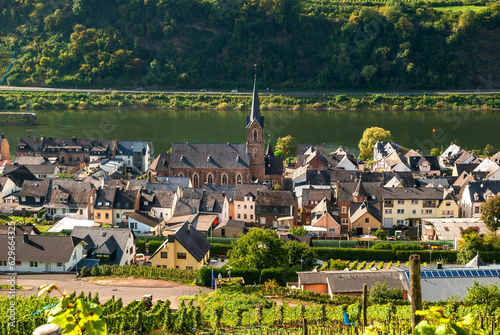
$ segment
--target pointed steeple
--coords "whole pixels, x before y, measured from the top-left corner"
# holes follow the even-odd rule
[[[254,64],[255,68],[254,84],[252,100],[251,113],[250,117],[247,117],[247,128],[250,127],[250,126],[253,121],[253,120],[257,120],[262,128],[264,128],[264,119],[260,114],[260,105],[257,87],[256,66]]]
[[[268,144],[265,155],[270,157],[274,157],[274,154],[273,149],[271,144],[271,140],[269,138]]]

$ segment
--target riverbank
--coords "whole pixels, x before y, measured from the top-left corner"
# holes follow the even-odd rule
[[[36,124],[36,117],[35,113],[8,112],[0,113],[0,126],[30,126]]]
[[[251,107],[251,93],[246,94],[176,93],[120,93],[115,91],[107,92],[68,92],[10,91],[0,93],[0,110],[25,110],[30,101],[32,110],[51,109],[84,110],[89,109],[126,108],[140,108],[185,109],[194,110],[198,109],[211,110],[245,110]],[[261,109],[266,110],[410,110],[500,110],[500,94],[408,94],[404,95],[392,94],[319,94],[313,95],[304,93],[304,95],[296,94],[291,95],[281,94],[260,94]]]

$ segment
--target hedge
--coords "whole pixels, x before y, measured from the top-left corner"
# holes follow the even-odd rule
[[[137,253],[145,253],[145,241],[142,241],[140,240],[136,242]]]
[[[163,241],[159,240],[151,240],[150,242],[149,240],[147,244],[148,248],[148,253],[153,254],[163,243]]]
[[[484,252],[480,251],[479,254],[479,255],[484,262],[488,262],[491,263],[495,261],[496,262],[500,262],[500,251],[492,251]]]
[[[231,245],[216,243],[212,244],[211,243],[210,255],[228,255],[228,251],[232,248]]]
[[[258,284],[261,274],[260,270],[254,269],[236,269],[232,268],[231,271],[231,277],[243,277],[246,285],[256,283]],[[219,268],[204,267],[199,270],[200,285],[205,286],[211,286],[212,272],[213,269],[214,277],[217,278],[220,272],[224,278],[228,277],[227,271],[223,271]]]
[[[450,250],[438,250],[432,251],[432,256],[431,255],[429,250],[400,250],[396,252],[396,260],[403,262],[405,262],[409,260],[410,255],[415,254],[419,254],[422,262],[431,262],[431,256],[433,261],[441,259],[448,263],[455,263],[458,255],[458,251]]]
[[[265,283],[268,279],[269,280],[275,279],[280,286],[286,286],[286,282],[298,282],[298,277],[297,272],[290,268],[270,268],[268,269],[263,269],[261,272],[261,283]]]
[[[357,248],[339,248],[317,247],[311,248],[314,250],[318,259],[327,260],[331,259],[354,260],[387,261],[391,261],[395,259],[395,252],[392,250],[377,250]]]

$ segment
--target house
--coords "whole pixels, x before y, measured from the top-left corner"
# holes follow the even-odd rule
[[[284,169],[283,158],[274,156],[274,151],[269,140],[265,155],[265,171],[264,178],[263,182],[270,186],[272,188],[277,187],[274,185],[278,185],[282,190],[284,186]]]
[[[382,228],[382,218],[380,214],[379,208],[370,202],[365,201],[363,202],[352,202],[349,207],[350,221],[350,228],[353,233],[357,235],[371,235],[378,230]]]
[[[500,195],[500,182],[494,181],[483,181],[479,182],[472,182],[465,186],[461,198],[460,205],[462,212],[462,217],[469,218],[481,218],[481,210],[480,208],[481,204],[496,196],[496,195]]]
[[[130,168],[137,173],[143,173],[148,171],[149,165],[149,158],[151,153],[150,146],[148,141],[127,141],[121,140],[117,142],[114,153],[114,159],[121,160],[124,162],[127,168]]]
[[[332,189],[316,189],[311,188],[307,189],[303,189],[301,193],[301,197],[298,198],[298,207],[301,208],[301,221],[303,225],[311,225],[311,212],[324,198],[328,202],[330,206],[334,204],[335,201],[334,196]]]
[[[88,168],[91,169],[100,169],[107,175],[112,175],[113,173],[123,171],[126,166],[124,161],[121,159],[100,158],[92,161],[88,164]]]
[[[287,191],[262,191],[257,197],[255,201],[255,215],[256,219],[255,223],[260,226],[279,228],[279,218],[290,217],[294,217],[295,213],[294,209],[295,201],[291,193]]]
[[[115,188],[108,188],[104,189],[96,189],[95,201],[93,205],[94,215],[94,221],[102,226],[108,225],[113,226],[113,208],[115,200],[117,189]]]
[[[120,225],[126,219],[126,215],[131,213],[140,209],[139,203],[140,199],[140,192],[137,190],[127,190],[117,189],[114,200],[113,209],[112,208],[113,225],[116,226]]]
[[[56,165],[28,165],[14,164],[10,164],[5,166],[3,174],[7,174],[21,166],[23,166],[32,173],[35,177],[39,179],[48,178],[53,178],[60,173],[60,168]]]
[[[228,204],[228,210],[227,215],[228,219],[233,219],[235,216],[234,208],[235,210],[234,202],[235,194],[237,185],[204,185],[204,188],[206,192],[211,193],[217,193],[222,194],[226,197]]]
[[[30,223],[29,223],[25,225],[15,225],[15,235],[18,236],[24,235],[25,232],[29,235],[41,235],[41,233],[35,226]],[[8,235],[12,228],[8,228],[13,226],[11,226],[4,224],[6,225],[0,225],[0,235]]]
[[[439,162],[437,156],[422,156],[424,155],[417,156],[416,155],[407,157],[407,162],[413,174],[417,176],[427,176],[431,175],[438,176],[440,175],[440,167]]]
[[[213,227],[212,237],[220,237],[237,238],[241,234],[245,234],[246,225],[244,221],[233,220],[231,219],[224,223],[221,223],[214,228]]]
[[[15,183],[10,177],[6,176],[0,176],[0,189],[2,201],[2,203],[17,203],[19,202],[18,198],[19,197],[15,195],[15,193],[20,191],[22,187],[18,187]]]
[[[425,218],[435,218],[438,214],[438,208],[445,195],[444,189],[440,187],[410,188],[388,188],[382,187],[381,192],[383,203],[382,215],[384,228],[391,228],[397,226],[403,226],[410,227],[419,225],[421,220]]]
[[[362,295],[364,283],[368,285],[368,290],[376,284],[386,282],[389,289],[396,288],[406,290],[399,271],[391,269],[385,269],[383,270],[360,270],[350,271],[346,270],[334,271],[311,271],[297,272],[298,276],[298,284],[300,289],[310,291],[329,294],[331,298],[335,294],[340,294],[353,297]]]
[[[68,215],[75,219],[90,219],[92,216],[92,205],[95,194],[95,189],[93,184],[87,182],[72,180],[63,180],[51,179],[49,190],[44,206],[47,210],[47,216],[54,218],[61,218]]]
[[[199,209],[199,214],[211,214],[217,217],[216,223],[222,222],[226,222],[229,218],[229,202],[227,197],[224,191],[221,193],[217,193],[215,189],[208,189],[204,188],[200,191],[202,192],[202,196]]]
[[[15,236],[15,261],[16,263],[15,272],[65,272],[71,270],[84,256],[84,250],[86,243],[83,239],[72,236],[60,236],[32,235],[25,232],[24,234]],[[11,237],[5,234],[0,235],[0,272],[13,272],[8,265],[9,257],[8,248]]]
[[[267,191],[267,186],[262,184],[239,184],[235,186],[234,199],[234,214],[233,218],[239,221],[248,222],[255,222],[255,201],[262,191]]]
[[[452,142],[451,142],[450,146],[446,149],[443,152],[439,158],[440,164],[440,165],[445,166],[448,162],[448,158],[451,157],[455,156],[461,149],[462,151],[461,147],[458,146]]]
[[[46,179],[47,180],[38,181],[26,180],[22,185],[19,195],[19,204],[16,208],[14,212],[25,214],[38,214],[39,211],[44,208],[44,205],[48,199],[50,187],[50,180]]]
[[[126,213],[125,216],[127,217],[128,227],[136,233],[139,234],[151,234],[156,235],[161,233],[163,227],[160,223],[164,221],[163,220],[149,216],[149,215],[136,211],[130,213]]]
[[[84,251],[87,259],[93,259],[98,260],[100,264],[109,264],[128,265],[133,264],[136,252],[135,247],[136,238],[132,230],[127,228],[115,228],[89,227],[75,226],[70,236],[85,240],[87,245]]]
[[[458,176],[462,175],[463,172],[467,172],[469,174],[476,168],[480,165],[478,164],[474,164],[468,163],[470,164],[455,164],[453,169],[452,176]]]
[[[154,190],[150,191],[146,189],[146,190],[141,191],[140,196],[139,207],[139,211],[143,213],[147,214],[158,219],[168,221],[173,215],[173,210],[178,197],[177,193],[174,191],[158,191]]]
[[[168,237],[165,241],[149,259],[153,267],[175,268],[186,269],[201,269],[210,259],[210,250],[211,246],[205,235],[199,232],[189,222],[185,222],[167,229],[162,233]]]
[[[193,227],[198,231],[202,233],[206,236],[210,236],[212,234],[213,228],[219,224],[219,219],[217,215],[209,214],[198,214],[192,223]]]
[[[75,219],[67,217],[65,217],[60,220],[52,227],[47,231],[50,233],[71,233],[75,226],[82,226],[87,227],[100,226],[92,220]]]
[[[339,221],[339,217],[338,208],[334,208],[331,203],[331,202],[324,198],[311,210],[311,220],[310,225],[303,225],[307,232],[311,234],[316,234],[321,236],[340,237],[342,233],[341,229],[341,225]]]

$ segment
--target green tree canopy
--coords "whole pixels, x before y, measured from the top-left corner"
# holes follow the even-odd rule
[[[314,251],[305,243],[297,241],[291,241],[285,243],[284,248],[287,258],[287,262],[286,266],[291,267],[299,265],[303,270],[310,269],[314,266],[316,260],[316,256]]]
[[[375,232],[374,236],[381,240],[387,240],[387,236],[384,230],[383,229],[379,229]]]
[[[289,135],[285,137],[281,137],[277,139],[277,143],[275,148],[278,152],[278,150],[282,151],[283,154],[285,158],[298,156],[297,155],[297,144],[294,138],[290,135]]]
[[[302,226],[295,226],[290,229],[290,234],[294,235],[295,236],[306,236],[307,232],[305,228]]]
[[[494,155],[495,153],[495,149],[493,145],[489,144],[488,143],[483,151],[483,154],[488,157],[490,157]]]
[[[365,129],[365,130],[359,143],[358,146],[360,150],[360,159],[367,159],[372,158],[373,154],[373,148],[377,141],[385,142],[389,142],[393,140],[391,132],[380,127],[373,127]],[[367,156],[369,152],[370,156]]]
[[[441,150],[437,147],[436,147],[432,149],[431,150],[430,154],[433,156],[438,156],[438,157],[442,154]]]
[[[260,270],[267,268],[280,267],[284,266],[286,263],[286,255],[285,250],[283,247],[284,242],[276,234],[273,230],[262,228],[251,228],[247,234],[241,236],[233,243],[233,247],[229,252],[229,259],[228,264],[234,267],[241,268],[254,268]]]
[[[500,196],[495,196],[481,205],[481,219],[485,224],[490,231],[494,233],[497,231],[500,226]]]

